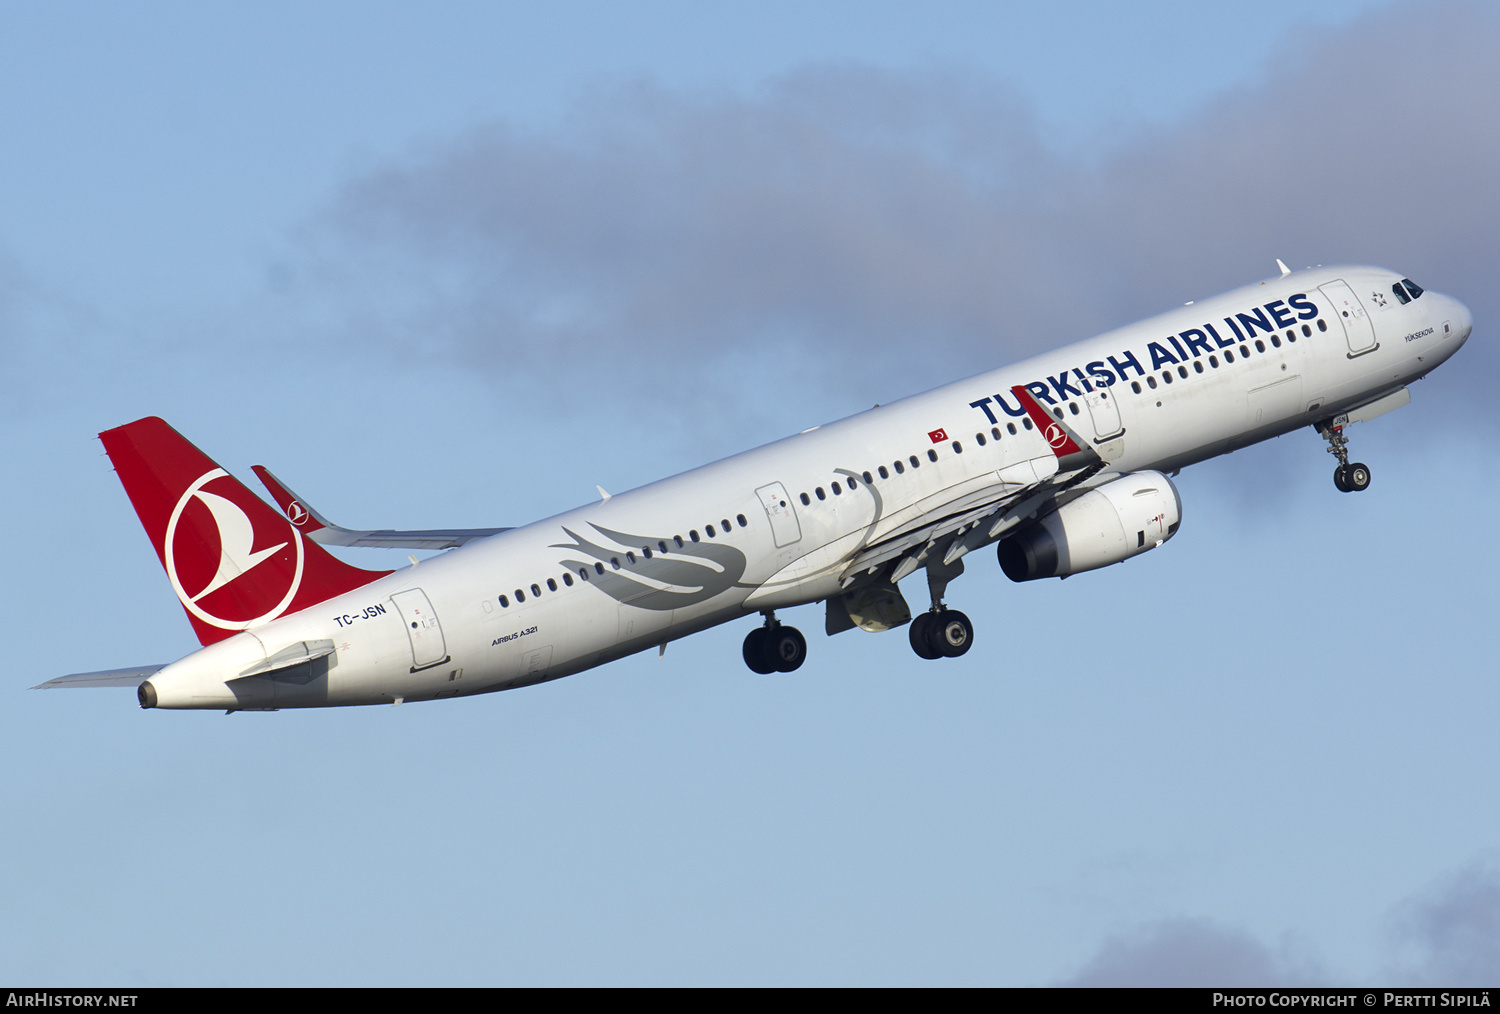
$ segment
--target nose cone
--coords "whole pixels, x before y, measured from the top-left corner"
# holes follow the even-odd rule
[[[1452,325],[1455,337],[1460,345],[1466,341],[1471,333],[1473,320],[1471,312],[1464,304],[1457,300],[1449,297],[1452,307]]]

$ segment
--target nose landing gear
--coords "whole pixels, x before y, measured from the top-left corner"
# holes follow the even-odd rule
[[[1330,421],[1316,424],[1315,429],[1329,443],[1328,452],[1336,457],[1339,463],[1334,474],[1334,482],[1337,489],[1342,492],[1362,492],[1370,486],[1371,474],[1368,466],[1361,462],[1350,463],[1348,459],[1348,440],[1343,434],[1343,426]]]

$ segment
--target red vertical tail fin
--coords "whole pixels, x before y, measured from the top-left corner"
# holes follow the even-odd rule
[[[362,570],[344,563],[304,536],[283,515],[266,504],[160,418],[148,417],[99,434],[106,450],[201,643],[206,645],[369,583],[391,572]]]

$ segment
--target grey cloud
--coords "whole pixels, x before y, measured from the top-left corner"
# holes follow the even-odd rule
[[[1273,949],[1248,932],[1208,920],[1181,918],[1145,924],[1109,937],[1079,971],[1059,984],[1073,986],[1189,986],[1208,987],[1299,986],[1361,984],[1460,988],[1492,986],[1500,977],[1500,861],[1484,856],[1394,906],[1387,920],[1392,952],[1384,967],[1360,975],[1327,970],[1308,942],[1288,937]]]
[[[500,124],[475,133],[431,159],[369,177],[355,185],[335,213],[338,227],[378,276],[404,275],[394,298],[414,300],[406,318],[465,358],[497,353],[629,368],[665,362],[690,369],[720,363],[734,349],[774,350],[791,366],[891,370],[948,379],[965,368],[950,357],[1008,329],[1021,314],[1030,335],[1046,323],[1042,305],[1063,301],[1066,277],[1058,271],[1029,281],[1023,293],[1004,280],[1032,274],[1029,229],[1008,220],[1010,209],[1047,178],[1045,159],[1030,118],[1004,90],[963,77],[892,74],[867,68],[822,68],[792,74],[755,97],[678,95],[641,83],[598,91],[568,124],[549,134],[526,134]],[[949,353],[939,369],[925,365],[932,353]],[[994,363],[989,353],[970,368]]]
[[[1451,986],[1492,986],[1500,981],[1500,864],[1490,858],[1475,862],[1398,907],[1393,919],[1393,934],[1399,953],[1392,981],[1414,985]]]
[[[1487,127],[1500,120],[1500,22],[1492,9],[1464,4],[1399,5],[1340,30],[1306,29],[1255,86],[1218,99],[1179,125],[1144,130],[1085,156],[1048,149],[1027,107],[1006,86],[979,74],[821,66],[786,75],[752,94],[676,92],[640,82],[600,86],[565,122],[541,131],[496,124],[354,182],[318,226],[324,261],[366,334],[414,340],[455,361],[507,374],[559,371],[578,378],[696,377],[714,399],[755,398],[758,383],[784,376],[885,396],[907,393],[1272,273],[1277,255],[1292,263],[1383,262],[1470,302],[1480,326],[1461,376],[1447,381],[1476,394],[1495,361],[1484,322],[1500,319],[1500,301],[1491,293],[1499,212],[1500,136]]]
[[[1275,952],[1247,933],[1206,920],[1175,919],[1149,925],[1109,938],[1080,971],[1059,985],[1094,987],[1251,987],[1313,985],[1323,979],[1316,965],[1289,946]]]

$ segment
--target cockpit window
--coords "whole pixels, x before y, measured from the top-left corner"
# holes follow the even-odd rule
[[[1423,295],[1424,290],[1415,283],[1409,279],[1403,279],[1402,283],[1413,300]]]
[[[1400,304],[1405,304],[1409,302],[1411,298],[1403,287],[1402,283],[1398,282],[1392,285],[1392,290]]]

